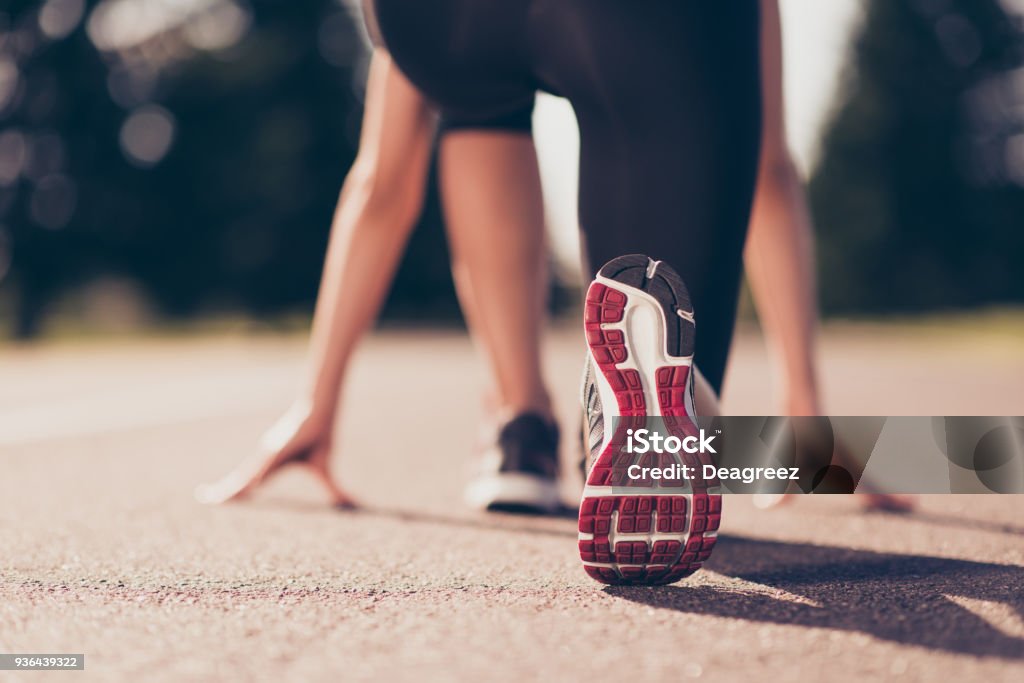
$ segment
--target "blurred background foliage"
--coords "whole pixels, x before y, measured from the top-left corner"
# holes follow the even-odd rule
[[[0,5],[0,312],[10,333],[23,338],[40,334],[51,311],[99,283],[137,293],[143,308],[171,318],[237,311],[261,316],[312,309],[334,202],[357,145],[367,46],[358,12],[339,0],[38,0]],[[1024,56],[1019,19],[997,0],[870,0],[809,187],[819,234],[822,301],[826,313],[917,311],[1024,301]],[[454,317],[456,308],[434,188],[389,301],[388,313],[403,317]]]
[[[818,234],[821,299],[825,313],[907,312],[1024,301],[1024,36],[1020,17],[1021,3],[1008,0],[873,0],[866,4],[864,25],[856,38],[832,123],[824,135],[821,159],[810,180],[810,198]]]
[[[0,262],[13,334],[22,337],[36,335],[54,302],[88,282],[129,283],[140,286],[147,302],[167,317],[240,310],[258,315],[313,308],[334,202],[357,147],[367,46],[360,17],[336,1],[296,2],[289,0],[45,0],[0,12]],[[391,313],[454,312],[455,306],[436,197],[433,191],[390,303]]]

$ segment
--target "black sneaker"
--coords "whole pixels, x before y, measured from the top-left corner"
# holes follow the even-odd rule
[[[694,404],[692,367],[695,338],[694,316],[688,293],[679,276],[667,265],[638,254],[614,259],[601,269],[586,296],[585,329],[589,352],[583,387],[583,396],[586,463],[585,484],[579,514],[579,548],[585,571],[598,581],[611,584],[669,584],[698,570],[716,543],[722,504],[718,480],[629,479],[630,465],[686,465],[701,473],[701,465],[713,463],[708,454],[636,454],[626,451],[627,431],[630,427],[663,429],[680,438],[698,433]]]
[[[552,514],[562,509],[558,483],[558,469],[559,429],[549,418],[534,413],[524,413],[501,426],[483,454],[478,472],[465,490],[465,500],[474,508],[493,511]]]

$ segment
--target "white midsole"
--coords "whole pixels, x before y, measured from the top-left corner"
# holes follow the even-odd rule
[[[494,505],[522,505],[550,511],[557,511],[562,505],[559,488],[556,482],[537,476],[511,472],[500,472],[478,476],[466,486],[464,497],[469,506],[482,510]]]

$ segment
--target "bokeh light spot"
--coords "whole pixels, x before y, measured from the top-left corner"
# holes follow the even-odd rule
[[[17,94],[20,81],[20,75],[19,70],[15,62],[11,59],[0,56],[0,114],[13,103]]]
[[[84,0],[47,0],[40,10],[38,20],[40,29],[49,39],[58,40],[70,34],[78,25],[84,13]]]
[[[0,186],[8,186],[14,184],[20,177],[27,158],[27,145],[24,135],[18,130],[7,130],[0,133]]]
[[[191,46],[196,49],[209,51],[226,49],[238,43],[248,31],[252,20],[250,12],[235,2],[229,1],[216,3],[208,10],[198,15],[185,26],[185,36]]]
[[[1005,148],[1005,164],[1009,180],[1019,186],[1024,187],[1024,134],[1019,134],[1011,136],[1007,141]]]
[[[123,153],[129,161],[138,166],[148,167],[158,164],[168,152],[173,142],[175,127],[173,116],[166,110],[161,107],[150,105],[138,109],[127,118],[120,131],[120,142]]]

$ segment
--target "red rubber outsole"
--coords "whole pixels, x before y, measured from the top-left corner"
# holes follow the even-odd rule
[[[689,377],[689,358],[685,364],[658,367],[651,377],[644,377],[638,370],[618,367],[630,358],[629,341],[624,329],[608,329],[602,326],[623,322],[629,297],[626,292],[596,281],[588,289],[584,317],[586,337],[594,362],[614,393],[619,417],[614,435],[588,473],[586,486],[611,487],[643,486],[648,490],[642,495],[617,494],[584,497],[580,507],[578,532],[593,536],[579,539],[579,549],[586,573],[599,582],[614,585],[660,585],[674,582],[695,573],[710,556],[721,520],[722,496],[707,491],[719,483],[714,480],[636,482],[626,476],[627,465],[636,463],[636,455],[624,452],[627,427],[642,425],[649,413],[644,391],[645,381],[655,384],[659,412],[666,428],[679,435],[696,433],[697,427],[685,408]],[[680,458],[683,464],[699,467],[712,462],[707,455],[682,453],[678,455],[647,453],[639,463],[644,466],[665,466]],[[660,494],[650,495],[651,484]]]

